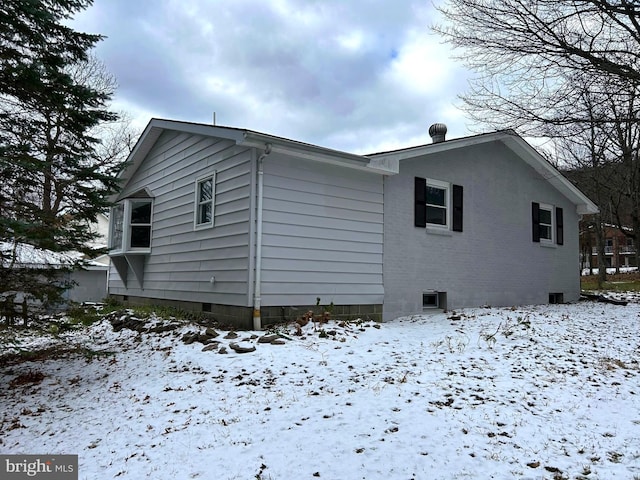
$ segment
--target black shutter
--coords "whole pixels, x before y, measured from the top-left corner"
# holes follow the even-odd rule
[[[564,241],[563,234],[563,209],[557,206],[556,211],[556,243],[559,245],[563,245]]]
[[[462,232],[463,230],[463,187],[459,185],[453,185],[452,208],[453,219],[452,222],[452,227],[453,231]]]
[[[414,223],[416,227],[426,227],[426,179],[417,177],[415,177],[414,195],[415,199],[414,218]]]
[[[532,202],[532,242],[540,242],[540,234],[539,211],[539,203]]]

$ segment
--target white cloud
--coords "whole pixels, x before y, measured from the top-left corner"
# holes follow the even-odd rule
[[[165,117],[210,123],[214,110],[219,124],[248,128],[334,148],[352,151],[369,151],[388,146],[405,146],[412,140],[431,141],[426,133],[430,123],[438,121],[455,122],[448,131],[466,134],[461,116],[454,114],[453,104],[464,85],[460,80],[465,74],[448,59],[448,48],[427,29],[434,15],[433,9],[420,0],[403,0],[374,4],[364,0],[342,1],[244,0],[186,0],[165,2],[150,10],[128,0],[96,0],[94,5],[76,20],[80,28],[109,36],[99,47],[97,53],[119,80],[118,103],[129,106],[133,115]]]
[[[359,51],[362,47],[365,40],[363,31],[356,31],[345,33],[347,34],[341,34],[336,37],[336,40],[339,46],[346,50],[350,52],[355,52]]]
[[[417,95],[426,95],[430,96],[445,91],[456,66],[448,59],[446,47],[442,46],[433,36],[424,31],[413,30],[408,33],[406,41],[399,50],[398,55],[391,64],[387,73],[390,83],[398,88],[406,88]]]

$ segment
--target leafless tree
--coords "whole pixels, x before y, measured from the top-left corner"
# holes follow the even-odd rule
[[[612,134],[611,143],[616,161],[613,164],[613,169],[616,174],[615,187],[611,194],[611,203],[615,217],[615,221],[621,231],[627,238],[631,238],[636,248],[636,265],[640,266],[640,123],[635,119],[640,118],[640,91],[636,89],[626,93],[622,92],[612,96],[610,100],[610,107],[616,121],[612,123]]]
[[[560,135],[558,126],[552,127],[556,135],[553,139],[554,150],[558,158],[558,162],[566,168],[570,168],[569,176],[591,199],[599,205],[603,205],[607,203],[611,195],[611,186],[615,184],[614,173],[609,166],[610,135],[609,124],[600,122],[602,115],[602,107],[600,99],[585,87],[575,98],[581,102],[582,112],[585,118],[590,118],[592,122],[586,122],[579,124],[569,124],[563,126],[564,134]],[[598,284],[600,289],[606,279],[605,246],[605,225],[612,222],[610,210],[601,208],[599,213],[589,216],[583,223],[582,228],[590,246],[592,237],[594,238],[598,262]],[[590,251],[582,253],[590,255]]]
[[[552,139],[553,153],[564,164],[580,171],[581,186],[604,210],[595,220],[600,258],[604,255],[603,221],[632,226],[625,234],[633,237],[640,247],[640,163],[638,159],[638,95],[640,91],[640,2],[624,0],[447,0],[440,9],[447,23],[433,27],[458,49],[458,56],[477,74],[470,82],[470,90],[462,96],[466,112],[478,123],[499,129],[512,128],[524,135]]]
[[[571,72],[596,78],[608,78],[640,85],[640,2],[624,0],[448,0],[440,10],[448,22],[433,27],[453,45],[460,48],[460,58],[478,75],[472,82],[471,91],[463,97],[469,111],[483,122],[501,122],[512,129],[532,119],[549,122],[564,123],[575,121],[575,117],[567,114],[567,109],[559,108],[563,115],[548,106],[570,107],[571,91]],[[488,111],[496,116],[487,118]]]

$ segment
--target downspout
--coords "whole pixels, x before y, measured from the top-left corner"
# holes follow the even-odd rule
[[[262,328],[261,321],[261,272],[262,250],[262,226],[263,204],[263,161],[271,152],[271,144],[266,142],[264,151],[257,160],[258,168],[257,203],[256,247],[255,281],[254,290],[253,323],[253,330],[259,330]]]

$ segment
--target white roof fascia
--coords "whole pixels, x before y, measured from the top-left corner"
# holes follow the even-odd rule
[[[445,151],[462,148],[497,140],[501,132],[496,132],[489,134],[485,134],[449,140],[442,142],[416,146],[392,151],[369,154],[366,156],[379,161],[383,161],[387,159],[392,159],[396,161],[400,161],[413,158],[424,155],[439,153]]]
[[[242,140],[244,131],[226,127],[220,127],[177,121],[168,120],[153,118],[148,123],[133,149],[126,160],[127,165],[120,173],[118,177],[122,182],[120,192],[109,197],[109,201],[113,202],[120,200],[120,193],[128,181],[137,170],[144,159],[155,144],[156,141],[165,130],[172,130],[189,133],[226,138],[238,142]]]
[[[170,130],[228,139],[233,141],[238,145],[263,149],[267,143],[271,144],[273,151],[279,152],[325,163],[386,175],[398,173],[397,161],[389,161],[373,160],[366,156],[358,155],[274,136],[243,129],[185,122],[153,118],[147,125],[127,159],[127,165],[117,177],[122,181],[120,193],[110,196],[110,201],[115,202],[121,199],[120,194],[126,185],[128,179],[132,177],[163,131]]]
[[[519,156],[522,158],[544,178],[568,198],[575,204],[579,215],[598,213],[599,210],[597,206],[558,170],[551,164],[535,149],[530,145],[521,137],[514,133],[504,135],[501,141]]]
[[[391,170],[381,163],[371,163],[371,159],[365,156],[350,153],[327,148],[314,145],[250,131],[245,131],[243,141],[238,144],[245,146],[265,149],[267,144],[271,145],[271,151],[298,157],[313,161],[381,174],[392,174],[397,172]]]
[[[512,130],[497,132],[450,140],[433,144],[428,144],[400,150],[369,155],[375,161],[400,161],[417,157],[431,155],[446,151],[497,141],[501,142],[521,158],[557,189],[575,204],[578,215],[597,213],[599,210],[597,206],[551,164],[534,148]]]

